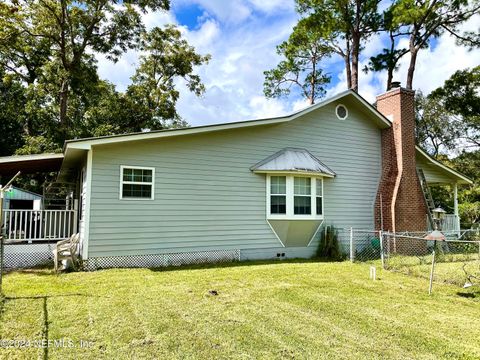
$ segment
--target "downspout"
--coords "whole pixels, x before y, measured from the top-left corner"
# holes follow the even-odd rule
[[[396,216],[395,209],[396,203],[401,181],[403,174],[403,148],[401,143],[403,140],[401,134],[401,124],[396,124],[392,125],[400,129],[394,129],[394,141],[397,163],[397,173],[395,181],[395,184],[392,195],[391,208],[392,230],[395,234],[396,230]],[[399,150],[397,147],[396,137],[395,135],[399,133],[395,131],[396,130],[400,132],[400,139]]]

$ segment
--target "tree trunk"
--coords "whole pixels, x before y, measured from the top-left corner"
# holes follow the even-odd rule
[[[391,89],[391,87],[393,79],[393,73],[394,73],[397,61],[395,61],[395,54],[394,56],[395,48],[395,40],[394,36],[393,31],[389,30],[390,44],[390,53],[392,57],[392,58],[387,64],[387,85],[386,89],[387,91]]]
[[[418,51],[419,49],[415,47],[414,40],[414,34],[412,34],[410,38],[409,48],[411,57],[410,58],[410,62],[407,74],[406,89],[413,89],[413,80],[415,69],[416,62]]]
[[[346,72],[347,87],[349,90],[352,86],[352,81],[351,68],[350,59],[351,55],[350,46],[350,40],[347,34],[345,41],[346,41],[346,49],[344,57],[345,66]]]
[[[312,76],[310,82],[311,89],[310,94],[310,100],[309,98],[310,105],[313,105],[315,102],[315,95],[316,75],[316,57],[314,56],[312,60]]]
[[[394,69],[390,67],[389,67],[387,71],[387,85],[386,89],[387,91],[391,89],[391,87],[393,79],[393,73]]]
[[[69,85],[67,79],[63,79],[61,87],[59,99],[60,109],[59,118],[60,116],[60,123],[61,131],[66,133],[67,125],[67,117],[68,97]]]
[[[351,65],[352,63],[351,72],[351,87],[349,87],[353,90],[358,91],[358,72],[359,50],[360,43],[359,35],[355,33],[352,37],[352,52]]]

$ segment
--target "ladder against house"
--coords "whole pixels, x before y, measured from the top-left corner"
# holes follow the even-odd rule
[[[417,169],[417,173],[419,178],[422,190],[427,206],[427,216],[430,226],[433,230],[434,227],[433,216],[433,211],[435,208],[435,204],[429,187],[426,180],[424,173],[422,169]]]

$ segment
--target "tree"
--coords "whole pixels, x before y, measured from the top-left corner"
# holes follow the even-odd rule
[[[1,76],[4,75],[0,69],[0,138],[0,156],[4,156],[12,154],[17,148],[23,145],[22,132],[22,125],[24,121],[25,114],[22,110],[25,106],[25,92],[21,84],[9,77]]]
[[[477,150],[480,146],[480,66],[470,69],[460,70],[453,74],[444,84],[425,97],[422,93],[417,93],[416,101],[417,123],[416,133],[418,142],[434,156],[454,150]]]
[[[329,55],[327,47],[321,33],[315,28],[310,28],[303,22],[298,22],[288,40],[277,46],[277,53],[286,59],[278,64],[276,68],[265,72],[264,92],[267,98],[273,98],[290,94],[292,85],[299,88],[303,97],[307,99],[310,104],[314,104],[317,99],[322,98],[325,94],[324,85],[330,82],[330,77],[322,72],[320,64],[324,57]]]
[[[56,81],[57,90],[58,114],[61,129],[66,134],[68,127],[68,102],[71,86],[82,82],[86,70],[90,71],[95,62],[92,53],[98,53],[105,54],[114,61],[124,52],[128,49],[135,48],[144,29],[141,17],[141,11],[169,9],[169,0],[131,0],[127,1],[107,0],[42,0],[38,1],[30,0],[17,0],[10,5],[10,12],[17,14],[13,18],[7,15],[8,11],[1,11],[0,25],[5,25],[13,20],[15,25],[7,27],[13,33],[23,37],[33,43],[35,38],[46,41],[50,44],[52,54],[49,58],[47,66]]]
[[[141,125],[145,128],[154,129],[169,127],[183,127],[186,123],[181,120],[176,110],[176,103],[179,97],[179,92],[175,86],[175,81],[182,78],[188,89],[199,97],[205,92],[205,86],[201,81],[200,76],[194,73],[194,68],[208,62],[211,55],[200,55],[196,53],[194,48],[188,44],[186,40],[182,39],[180,31],[172,24],[163,29],[156,27],[142,36],[141,48],[145,55],[140,55],[140,63],[132,79],[133,83],[128,87],[126,95],[133,100],[136,105],[149,111],[151,120]]]
[[[462,137],[469,147],[480,147],[480,66],[470,69],[460,70],[454,73],[449,79],[445,81],[444,85],[432,92],[431,97],[442,104],[448,112],[460,117],[462,125]]]
[[[398,62],[408,52],[408,48],[397,48],[398,41],[404,36],[409,34],[406,32],[402,32],[399,25],[394,22],[392,10],[394,9],[392,5],[383,12],[382,17],[380,31],[388,33],[388,42],[389,46],[382,49],[382,52],[375,56],[370,57],[368,65],[364,69],[365,72],[371,71],[378,72],[383,70],[387,71],[387,79],[386,90],[390,90],[392,85],[394,72],[398,70]]]
[[[415,101],[416,111],[416,139],[419,144],[433,156],[436,157],[443,151],[452,151],[457,145],[457,140],[461,133],[459,121],[446,110],[442,103],[441,103],[431,96],[424,96],[420,91],[416,93]]]
[[[474,184],[468,187],[459,187],[459,199],[460,203],[459,210],[463,226],[469,227],[479,221],[480,199],[480,150],[479,141],[480,83],[479,79],[480,67],[457,71],[442,86],[425,97],[421,93],[417,94],[417,139],[422,146],[440,161],[464,174],[474,181]],[[449,208],[453,208],[452,192],[444,187],[432,187],[435,199],[440,201],[441,205]],[[458,156],[451,159],[447,157],[459,152]]]
[[[476,0],[396,0],[383,14],[383,23],[382,30],[389,34],[390,46],[383,49],[381,53],[371,58],[368,69],[375,71],[387,70],[387,89],[390,89],[393,72],[397,69],[399,60],[409,52],[410,58],[406,82],[406,89],[412,89],[416,63],[419,51],[430,46],[430,41],[446,32],[457,38],[459,44],[466,45],[471,47],[480,45],[479,34],[469,32],[459,33],[459,26],[478,12],[480,8],[480,2]],[[408,38],[408,48],[397,48],[397,39]]]
[[[373,34],[377,32],[380,25],[380,15],[377,10],[380,0],[355,0],[351,1],[343,0],[296,0],[297,4],[297,10],[303,18],[302,20],[306,26],[316,30],[321,36],[328,48],[329,53],[341,56],[344,61],[347,77],[347,87],[358,91],[359,62],[360,54],[366,40]]]

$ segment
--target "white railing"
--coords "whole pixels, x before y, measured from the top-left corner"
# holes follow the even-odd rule
[[[460,217],[454,214],[446,214],[441,227],[442,232],[459,232],[460,230]],[[428,219],[428,214],[427,216],[427,220],[428,230],[433,230],[429,220]]]
[[[4,211],[4,217],[2,230],[7,242],[14,242],[25,241],[29,242],[47,240],[56,241],[64,239],[69,237],[73,234],[77,232],[77,210],[16,210],[8,209]]]
[[[460,231],[460,225],[459,216],[452,214],[446,214],[442,226],[442,230],[447,232],[450,231]]]

